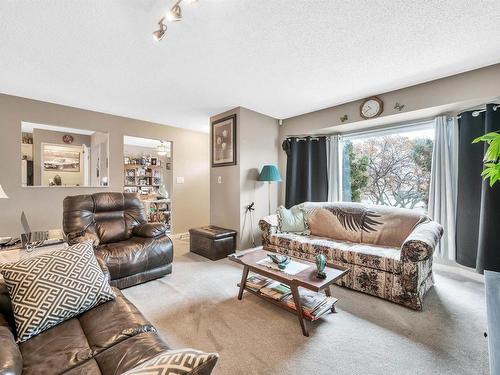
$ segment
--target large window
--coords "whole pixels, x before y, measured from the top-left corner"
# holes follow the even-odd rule
[[[340,145],[342,156],[342,200],[416,209],[426,212],[428,203],[432,154],[434,135],[433,123],[426,123],[417,126],[388,129],[381,131],[347,135],[341,137]]]

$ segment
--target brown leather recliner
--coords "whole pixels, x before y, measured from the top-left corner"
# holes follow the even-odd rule
[[[165,234],[166,225],[158,223],[147,223],[144,207],[137,194],[109,192],[65,197],[63,204],[63,229],[70,244],[87,240],[93,240],[96,255],[104,260],[109,270],[111,278],[110,284],[121,289],[167,275],[172,272],[173,246],[169,237]]]

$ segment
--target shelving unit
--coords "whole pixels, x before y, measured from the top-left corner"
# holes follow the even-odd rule
[[[124,187],[134,187],[138,188],[147,187],[152,188],[151,191],[157,189],[161,184],[162,179],[160,166],[153,166],[155,165],[146,166],[134,164],[124,164]],[[135,190],[138,191],[139,189]]]
[[[138,193],[143,204],[148,222],[159,222],[165,224],[169,233],[171,229],[171,201],[168,196],[168,192],[171,192],[172,186],[172,169],[171,146],[167,147],[169,150],[166,155],[159,155],[155,140],[150,140],[141,138],[125,137],[129,140],[124,139],[124,152],[123,161],[124,165],[123,169],[124,173],[123,188],[125,192]],[[162,197],[164,193],[167,197]]]
[[[171,230],[171,199],[157,199],[151,200],[143,200],[143,202],[148,220],[148,222],[159,222],[163,223],[167,226],[169,233]]]

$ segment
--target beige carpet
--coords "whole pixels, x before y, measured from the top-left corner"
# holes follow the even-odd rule
[[[333,288],[334,296],[338,297],[337,314],[329,314],[311,325],[309,338],[303,337],[295,316],[252,295],[246,294],[241,302],[236,299],[238,283],[242,268],[226,259],[214,262],[188,252],[188,241],[177,239],[174,243],[175,257],[172,275],[125,290],[125,295],[154,323],[171,347],[191,347],[220,353],[220,360],[213,374],[315,374],[488,374],[487,344],[483,334],[486,327],[483,284],[465,275],[447,271],[446,267],[436,267],[436,285],[427,295],[424,311],[418,312],[361,293],[338,287]]]

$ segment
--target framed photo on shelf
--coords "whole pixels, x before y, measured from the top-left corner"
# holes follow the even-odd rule
[[[236,155],[236,137],[237,115],[236,114],[217,120],[211,123],[211,166],[214,167],[235,165],[237,164]]]
[[[157,164],[157,158],[151,158],[151,165],[156,166]]]

